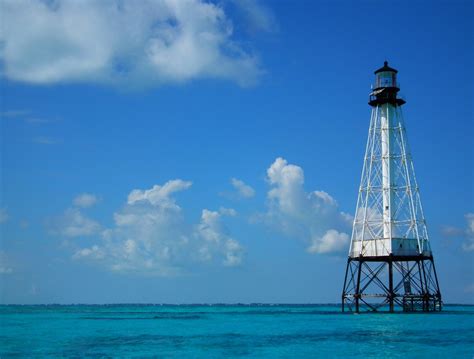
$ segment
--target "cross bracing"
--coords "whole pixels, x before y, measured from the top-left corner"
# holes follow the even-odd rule
[[[411,255],[415,252],[429,254],[431,251],[417,183],[412,159],[408,146],[406,131],[400,106],[386,104],[372,109],[368,138],[362,173],[352,234],[350,255],[354,257],[361,255],[372,255],[375,250],[377,255],[401,252]],[[377,241],[376,245],[370,245],[369,241]],[[355,247],[354,242],[360,242]]]

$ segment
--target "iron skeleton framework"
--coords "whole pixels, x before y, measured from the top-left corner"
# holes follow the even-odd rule
[[[406,311],[432,311],[441,310],[442,302],[433,257],[431,250],[412,159],[408,145],[401,107],[406,101],[398,97],[399,86],[396,78],[397,70],[390,68],[386,61],[384,66],[376,71],[376,83],[368,101],[372,108],[371,117],[360,185],[342,296],[342,310],[359,311],[372,311],[387,310],[392,312],[398,309]]]

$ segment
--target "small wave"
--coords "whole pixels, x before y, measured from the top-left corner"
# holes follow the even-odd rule
[[[154,315],[156,316],[138,317],[135,316],[119,317],[112,316],[108,317],[98,317],[96,316],[82,317],[79,319],[90,320],[110,320],[108,321],[117,320],[154,320],[158,319],[165,320],[191,320],[204,319],[205,317],[201,315]]]

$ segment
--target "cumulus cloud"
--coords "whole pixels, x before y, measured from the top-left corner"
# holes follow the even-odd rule
[[[55,234],[66,237],[74,237],[91,236],[99,233],[101,229],[101,225],[94,220],[89,218],[85,215],[77,208],[67,208],[63,214],[49,221],[48,224],[52,233]]]
[[[474,251],[474,213],[468,213],[464,215],[466,223],[465,228],[461,228],[450,226],[444,226],[442,229],[442,234],[447,237],[455,237],[463,239],[462,248],[465,251]]]
[[[83,193],[74,198],[73,203],[76,207],[86,208],[94,206],[98,201],[98,197],[94,195],[89,193]]]
[[[212,259],[212,252],[220,252],[223,256],[222,263],[227,266],[233,266],[241,264],[243,250],[240,244],[229,236],[226,232],[225,228],[222,223],[221,217],[227,213],[234,216],[234,212],[224,211],[217,212],[204,209],[201,216],[201,221],[197,227],[196,232],[198,238],[203,239],[203,242],[200,246],[199,253],[203,255],[206,260]]]
[[[234,40],[232,23],[220,6],[201,0],[145,0],[141,1],[125,0],[89,1],[58,0],[53,1],[3,0],[1,6],[3,23],[0,32],[0,59],[3,64],[2,74],[9,79],[35,84],[45,84],[75,82],[91,82],[115,85],[146,86],[168,83],[178,83],[201,78],[215,78],[231,80],[243,85],[254,84],[261,72],[256,56],[248,52]]]
[[[311,239],[311,243],[307,250],[310,253],[321,253],[340,252],[348,249],[350,239],[348,234],[339,232],[333,229],[329,229],[322,237],[316,237]]]
[[[53,234],[65,237],[83,237],[96,235],[101,232],[102,228],[100,224],[83,213],[83,209],[90,207],[97,203],[98,199],[95,195],[87,193],[82,193],[74,198],[72,202],[73,206],[66,209],[61,215],[51,218],[46,221],[46,224],[52,234]]]
[[[10,217],[6,208],[0,208],[0,224],[8,221]]]
[[[182,214],[182,209],[173,197],[175,193],[186,190],[192,186],[191,182],[178,179],[169,181],[163,185],[156,185],[149,189],[144,190],[136,189],[130,192],[126,204],[118,211],[114,213],[114,226],[103,230],[98,241],[90,247],[80,248],[73,254],[73,259],[88,261],[102,266],[114,272],[166,276],[172,276],[190,272],[195,265],[214,262],[227,266],[234,266],[240,264],[242,260],[243,250],[242,246],[228,234],[222,219],[223,216],[232,216],[236,214],[234,209],[222,208],[218,211],[203,209],[199,223],[192,225],[188,224]]]
[[[267,171],[267,180],[271,187],[267,194],[268,202],[268,210],[261,217],[264,223],[290,237],[299,238],[308,244],[307,251],[311,253],[325,253],[342,252],[348,249],[349,237],[344,231],[350,229],[352,217],[339,211],[337,201],[329,194],[323,191],[306,192],[304,188],[304,173],[301,167],[291,164],[282,158],[277,158]]]
[[[192,186],[192,182],[178,179],[169,181],[163,186],[155,185],[151,189],[147,190],[134,190],[129,194],[127,204],[132,205],[140,201],[148,202],[153,205],[177,210],[179,208],[176,204],[174,199],[170,196],[175,192],[183,191],[187,189]]]
[[[241,180],[232,177],[231,182],[232,186],[235,188],[240,198],[250,198],[254,196],[255,194],[255,190],[250,186],[246,184]]]

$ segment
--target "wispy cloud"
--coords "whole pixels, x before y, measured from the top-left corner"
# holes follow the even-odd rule
[[[13,273],[13,266],[12,266],[10,258],[7,255],[5,251],[1,251],[0,249],[0,275],[4,275]]]
[[[470,283],[472,284],[467,285],[464,290],[466,294],[467,293],[474,293],[474,283]]]
[[[237,193],[239,197],[244,198],[250,198],[254,196],[255,194],[255,190],[250,186],[245,183],[241,180],[232,177],[231,182],[232,186],[237,190]]]
[[[40,125],[58,121],[55,119],[50,119],[39,117],[32,112],[34,111],[28,110],[8,110],[6,111],[0,112],[0,118],[9,119],[14,119],[21,120],[28,124]]]
[[[53,145],[62,143],[62,140],[54,138],[44,136],[41,136],[33,138],[33,142],[38,144],[47,145]]]
[[[267,32],[276,32],[279,28],[278,23],[276,17],[271,9],[258,0],[233,0],[233,2],[242,13],[246,21],[247,27],[249,32],[256,32],[260,31]]]
[[[58,0],[53,2],[41,1],[7,1],[2,3],[3,31],[0,36],[2,44],[1,59],[4,65],[3,74],[7,79],[35,84],[84,82],[136,87],[157,85],[165,83],[178,83],[201,78],[216,78],[234,81],[243,86],[255,83],[261,72],[257,57],[244,49],[233,38],[233,25],[221,6],[202,0],[145,0],[140,2],[129,0],[83,2],[66,0]]]
[[[97,196],[93,194],[87,193],[82,193],[74,198],[73,203],[76,207],[86,208],[94,206],[98,201],[99,200]]]
[[[8,221],[10,217],[6,208],[0,208],[0,224]]]
[[[31,124],[42,124],[51,123],[52,121],[53,120],[43,118],[33,117],[27,117],[29,118],[25,118],[25,122]]]
[[[35,116],[31,110],[9,110],[0,112],[0,118],[5,119],[13,119],[16,121],[21,121],[27,124],[32,125],[38,125],[38,126],[53,122],[54,120],[49,119]],[[32,139],[32,142],[39,144],[46,145],[53,145],[58,144],[63,141],[59,139],[46,136],[37,136]]]
[[[227,216],[233,217],[237,216],[237,211],[235,209],[231,208],[220,207],[219,212],[221,214]]]
[[[17,118],[26,116],[30,114],[32,112],[28,110],[8,110],[6,111],[0,112],[0,118]]]
[[[452,226],[443,226],[441,229],[441,233],[446,237],[459,237],[464,235],[464,230],[460,228]]]

